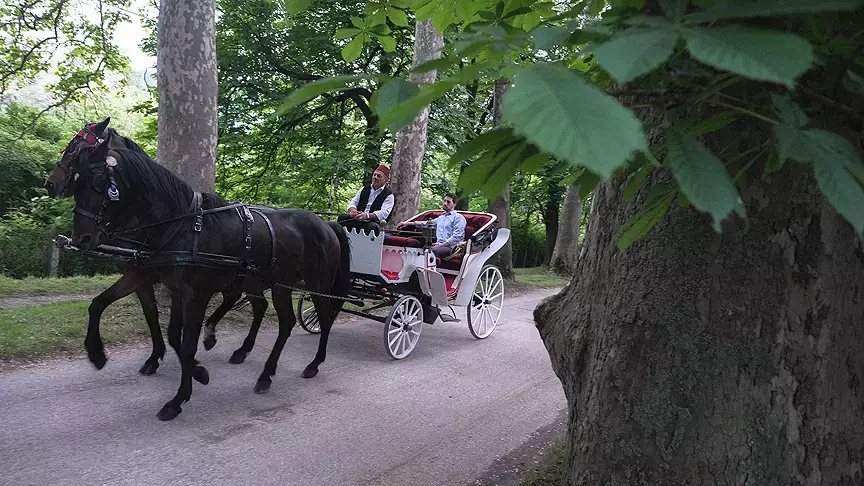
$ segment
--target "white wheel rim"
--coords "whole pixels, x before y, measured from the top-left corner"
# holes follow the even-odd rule
[[[313,303],[304,299],[304,304],[302,307],[301,317],[305,328],[312,332],[316,332],[320,331],[320,324],[318,316]]]
[[[399,298],[387,319],[386,325],[385,338],[389,354],[396,359],[406,358],[412,351],[418,342],[422,330],[423,320],[422,307],[419,301],[415,297]]]
[[[495,328],[502,312],[504,299],[504,284],[502,275],[496,267],[489,267],[483,272],[478,280],[470,306],[470,320],[472,329],[478,338],[484,338],[489,336]]]

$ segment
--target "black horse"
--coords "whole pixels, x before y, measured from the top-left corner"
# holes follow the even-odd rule
[[[303,280],[312,297],[322,330],[317,353],[303,372],[303,377],[310,378],[317,374],[319,365],[325,361],[327,341],[333,321],[350,287],[350,246],[344,230],[337,223],[326,223],[313,213],[305,210],[258,208],[254,218],[245,206],[230,204],[215,194],[201,194],[141,152],[127,149],[109,149],[109,142],[80,150],[71,166],[75,181],[73,191],[76,204],[71,243],[85,250],[98,245],[112,236],[112,227],[128,227],[128,221],[137,218],[153,249],[146,264],[158,268],[162,280],[182,308],[181,384],[175,397],[165,404],[157,416],[168,421],[181,413],[181,404],[191,398],[193,373],[202,368],[194,361],[207,303],[215,293],[235,285],[243,277],[243,290],[260,293],[267,288],[272,288],[272,300],[279,319],[279,332],[275,345],[255,386],[255,392],[264,392],[270,388],[281,352],[295,322],[291,296],[293,287]]]
[[[134,292],[139,299],[152,340],[152,353],[138,371],[144,375],[151,375],[158,369],[160,360],[164,358],[166,348],[159,324],[158,310],[153,286],[159,281],[159,272],[154,268],[143,268],[132,266],[120,266],[121,278],[91,301],[85,345],[89,360],[100,370],[108,363],[100,331],[101,317],[105,309],[118,300]],[[103,143],[110,149],[124,148],[144,153],[143,149],[133,141],[108,128],[110,117],[101,122],[87,124],[73,137],[62,152],[62,156],[45,182],[45,188],[51,197],[71,197],[73,184],[71,164],[83,149]],[[242,346],[231,355],[230,363],[242,363],[254,345],[254,340],[268,306],[266,299],[261,295],[251,295],[249,300],[253,311],[253,320],[250,333]],[[205,326],[206,332],[203,344],[208,351],[216,345],[215,328],[219,321],[242,298],[240,290],[230,289],[222,292],[223,302],[207,320]],[[169,327],[169,343],[179,353],[180,322],[175,319]],[[108,244],[129,245],[128,240],[124,242],[107,241]],[[207,377],[201,373],[195,377],[203,382]],[[126,235],[133,238],[137,235]],[[180,312],[178,307],[176,315]]]

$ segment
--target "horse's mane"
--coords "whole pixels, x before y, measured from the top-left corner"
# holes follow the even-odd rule
[[[174,202],[178,212],[183,213],[187,211],[189,207],[193,190],[191,186],[167,169],[154,161],[133,142],[129,140],[138,150],[131,148],[116,149],[115,151],[121,159],[119,164],[120,170],[128,185],[142,192],[149,193],[158,193],[162,197]],[[229,203],[215,193],[204,193],[202,208],[209,208],[225,206]]]
[[[139,153],[147,155],[145,151],[136,143],[131,139],[127,137],[120,135],[115,129],[111,128],[106,128],[103,133],[103,138],[107,139],[110,136],[116,136],[122,141],[124,146],[128,149]]]

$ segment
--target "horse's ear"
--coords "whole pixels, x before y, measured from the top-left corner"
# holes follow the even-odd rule
[[[106,117],[103,121],[98,123],[93,129],[93,130],[96,134],[103,135],[105,130],[108,126],[110,122],[110,117]]]

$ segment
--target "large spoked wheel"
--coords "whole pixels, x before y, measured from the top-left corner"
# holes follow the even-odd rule
[[[307,296],[301,295],[298,301],[296,312],[297,320],[301,327],[307,332],[313,334],[321,333],[321,329],[318,315],[315,309],[313,302]]]
[[[482,269],[469,306],[467,314],[469,331],[476,339],[483,339],[489,336],[495,328],[501,316],[504,299],[504,283],[502,275],[497,267],[489,265]]]
[[[387,352],[393,359],[402,359],[408,356],[415,347],[419,339],[423,324],[423,309],[420,301],[414,296],[406,295],[399,298],[393,306],[385,321],[385,331],[384,335]]]

